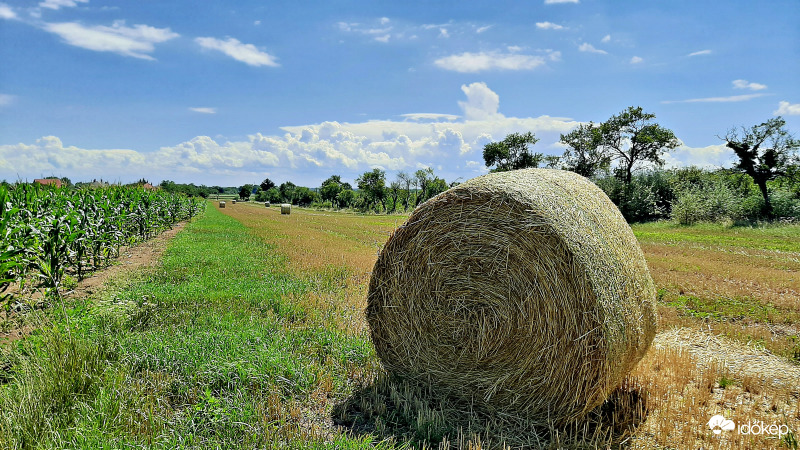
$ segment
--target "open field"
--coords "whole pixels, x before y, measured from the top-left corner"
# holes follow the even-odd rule
[[[652,348],[623,387],[597,415],[600,428],[591,424],[577,430],[542,430],[466,417],[445,401],[430,402],[417,386],[395,385],[384,378],[370,341],[363,313],[369,274],[379,249],[405,216],[369,216],[295,209],[287,216],[262,204],[240,204],[220,210],[212,201],[205,215],[191,223],[170,243],[160,266],[113,280],[109,288],[88,298],[71,301],[63,313],[55,308],[40,320],[53,325],[3,351],[4,383],[0,390],[0,448],[224,447],[229,448],[390,448],[445,443],[464,448],[488,448],[499,443],[560,446],[585,437],[591,447],[612,438],[634,448],[796,448],[800,430],[800,366],[798,362],[800,315],[800,227],[726,228],[719,226],[678,227],[662,223],[634,226],[659,290],[660,332]],[[736,422],[784,425],[790,433],[750,435],[728,432],[716,437],[705,424],[716,413]]]

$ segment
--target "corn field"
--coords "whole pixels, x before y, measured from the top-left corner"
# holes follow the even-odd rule
[[[43,290],[45,294],[59,296],[62,281],[66,273],[80,280],[89,272],[108,265],[119,253],[120,247],[132,245],[152,237],[180,222],[191,218],[201,212],[205,206],[201,200],[192,199],[182,195],[131,187],[114,186],[105,188],[76,190],[40,186],[33,184],[0,185],[0,304],[9,301],[14,294],[8,292],[9,286],[18,285],[16,292]]]

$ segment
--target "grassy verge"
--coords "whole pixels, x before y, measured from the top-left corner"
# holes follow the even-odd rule
[[[225,448],[284,447],[304,448],[323,447],[351,448],[374,447],[371,436],[351,437],[335,432],[320,405],[349,391],[348,374],[364,370],[366,360],[374,359],[366,334],[343,333],[325,310],[306,308],[299,300],[309,292],[333,292],[337,286],[336,274],[304,279],[286,272],[286,260],[239,223],[211,208],[204,217],[188,225],[171,243],[160,268],[136,277],[122,289],[107,291],[92,304],[69,304],[68,317],[53,318],[50,326],[20,343],[8,358],[11,363],[7,382],[0,387],[0,448],[22,448],[221,447]]]

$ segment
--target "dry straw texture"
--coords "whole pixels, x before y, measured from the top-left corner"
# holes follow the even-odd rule
[[[291,212],[291,204],[289,204],[283,203],[285,204],[281,204],[281,214],[290,214]]]
[[[374,346],[386,369],[398,377],[414,379],[437,387],[439,391],[464,400],[477,409],[543,423],[560,423],[579,418],[603,402],[645,353],[653,339],[657,324],[654,286],[642,252],[628,224],[607,196],[592,183],[574,173],[554,170],[530,169],[488,175],[472,179],[424,203],[395,231],[379,255],[370,281],[367,314]]]

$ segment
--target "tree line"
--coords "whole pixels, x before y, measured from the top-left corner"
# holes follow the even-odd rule
[[[388,179],[386,171],[376,168],[361,174],[355,181],[355,186],[343,180],[340,175],[332,175],[322,182],[321,186],[315,189],[296,185],[289,180],[278,185],[268,178],[258,184],[245,184],[239,188],[239,198],[246,201],[254,198],[257,202],[290,203],[298,205],[334,209],[352,209],[362,212],[389,213],[404,212],[414,208],[421,203],[457,184],[457,182],[449,183],[435,174],[432,168],[420,169],[413,173],[399,171],[392,180]]]
[[[676,215],[676,220],[687,223],[699,220],[718,220],[725,216],[734,220],[773,219],[783,217],[800,218],[800,193],[798,189],[798,175],[800,164],[797,154],[800,143],[787,131],[783,117],[773,118],[755,126],[732,128],[718,138],[735,153],[738,160],[733,168],[707,172],[694,168],[664,171],[664,156],[681,144],[673,131],[663,127],[654,121],[655,115],[633,106],[601,123],[582,124],[570,132],[560,136],[560,142],[567,147],[562,156],[546,156],[531,150],[538,140],[533,133],[512,133],[502,141],[486,144],[483,153],[485,163],[493,172],[543,166],[572,171],[591,179],[606,192],[629,220],[651,220]]]

